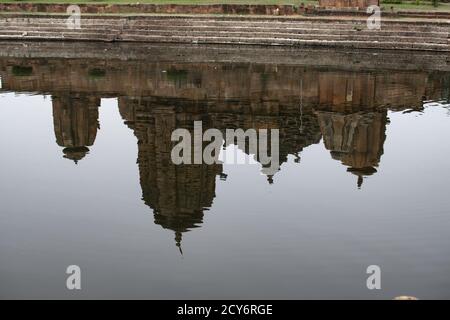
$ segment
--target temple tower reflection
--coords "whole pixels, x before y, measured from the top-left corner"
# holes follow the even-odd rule
[[[176,142],[171,142],[171,133],[178,128],[185,128],[192,132],[194,121],[203,121],[203,126],[208,126],[208,121],[205,117],[203,106],[199,105],[193,105],[188,112],[177,112],[175,106],[159,106],[151,100],[119,98],[119,109],[127,125],[133,130],[138,142],[138,162],[143,202],[154,210],[155,223],[163,227],[174,231],[176,244],[181,249],[182,233],[199,226],[203,220],[203,211],[211,207],[215,194],[216,176],[222,174],[222,164],[187,164],[175,165],[171,159],[171,151]]]
[[[100,98],[88,96],[80,94],[64,94],[62,95],[52,95],[53,114],[54,130],[57,144],[63,148],[64,158],[72,160],[76,163],[83,158],[89,151],[88,146],[93,146],[99,126],[98,115],[99,117],[98,109],[100,105]]]
[[[154,210],[155,223],[174,231],[177,245],[180,246],[182,234],[202,224],[204,211],[211,207],[215,196],[216,175],[225,180],[222,164],[185,164],[175,165],[171,159],[171,151],[177,142],[171,142],[171,134],[176,129],[185,128],[194,136],[194,121],[201,121],[203,132],[210,128],[219,129],[225,138],[227,129],[256,129],[280,129],[279,150],[280,164],[286,161],[289,154],[296,155],[305,147],[320,141],[321,135],[318,121],[311,108],[307,108],[302,118],[297,104],[280,106],[277,101],[254,104],[251,109],[247,101],[234,101],[226,102],[220,101],[173,99],[163,99],[155,97],[120,97],[119,102],[119,110],[127,126],[132,129],[138,141],[138,162],[143,201]],[[263,167],[261,173],[266,174],[269,183],[273,183],[273,172],[268,171]],[[247,142],[241,150],[249,155]],[[210,143],[204,142],[203,148]],[[253,155],[258,162],[258,156]],[[300,129],[300,122],[304,124]],[[268,155],[272,152],[269,148]]]
[[[347,171],[357,175],[357,187],[361,188],[364,176],[369,176],[375,173],[383,152],[383,147],[386,137],[387,109],[382,107],[375,101],[383,99],[377,97],[375,77],[370,74],[352,75],[345,78],[331,75],[320,78],[319,103],[316,113],[326,148],[330,150],[332,158],[339,161],[347,167]],[[389,94],[393,96],[400,93],[394,89]],[[421,104],[411,106],[417,108],[422,108]]]
[[[360,188],[363,182],[363,177],[371,175],[378,171],[376,170],[383,152],[383,147],[386,137],[385,132],[387,121],[387,116],[386,111],[382,112],[373,112],[346,114],[323,112],[317,112],[317,113],[326,148],[331,151],[331,155],[333,159],[340,160],[342,164],[349,168],[346,170],[354,174],[358,177],[358,187]]]
[[[295,162],[300,162],[300,152],[309,145],[319,143],[323,137],[324,145],[334,159],[339,160],[349,172],[356,175],[358,187],[362,185],[364,177],[375,173],[380,162],[386,137],[387,110],[404,111],[422,111],[424,101],[450,99],[450,77],[448,71],[408,69],[388,63],[388,70],[378,65],[353,63],[349,65],[323,63],[335,59],[333,55],[296,65],[286,56],[286,64],[272,62],[265,64],[246,61],[233,63],[225,62],[192,62],[185,57],[168,60],[165,50],[156,53],[164,59],[121,60],[110,51],[108,59],[60,58],[0,58],[0,75],[2,79],[2,92],[52,94],[54,126],[56,141],[63,149],[64,157],[76,162],[86,156],[94,142],[99,128],[98,117],[99,97],[110,98],[119,97],[119,112],[138,140],[138,163],[143,201],[153,209],[155,223],[174,232],[176,244],[181,248],[182,234],[202,224],[205,210],[212,206],[215,195],[217,177],[226,178],[221,165],[174,165],[169,156],[174,143],[170,138],[173,129],[185,128],[192,132],[194,121],[202,120],[203,130],[214,128],[224,133],[226,129],[279,129],[279,167],[293,154]],[[262,170],[269,183],[277,183],[276,174]],[[217,56],[205,56],[206,61],[217,61]],[[250,152],[247,144],[240,150],[247,154]]]

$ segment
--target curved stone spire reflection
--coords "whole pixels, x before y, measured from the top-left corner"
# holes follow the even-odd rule
[[[384,74],[331,72],[319,75],[319,88],[317,109],[316,113],[324,141],[324,145],[330,152],[333,159],[338,160],[347,167],[347,171],[357,175],[357,185],[360,189],[365,176],[369,176],[375,173],[383,152],[383,146],[386,138],[387,108],[383,106],[393,102],[401,108],[405,108],[399,101],[410,103],[409,107],[416,109],[422,108],[421,100],[417,98],[418,94],[414,89],[414,84],[424,80],[425,75],[421,73],[409,75],[414,81],[403,75],[396,79],[397,75],[389,75],[387,80]],[[393,77],[398,85],[385,86]],[[401,85],[405,83],[412,86]]]
[[[375,173],[383,153],[387,120],[386,110],[422,110],[424,100],[448,99],[448,72],[417,70],[377,70],[379,66],[339,66],[340,69],[326,67],[320,59],[312,64],[252,63],[248,62],[234,63],[176,61],[120,60],[115,56],[108,59],[94,59],[0,58],[0,69],[3,91],[30,92],[52,95],[55,136],[59,146],[63,147],[64,157],[76,162],[85,157],[97,135],[99,97],[110,98],[119,97],[119,107],[123,118],[138,139],[138,162],[143,201],[154,210],[155,223],[174,232],[176,245],[181,249],[182,234],[202,224],[204,211],[211,207],[215,196],[216,178],[226,179],[221,165],[174,165],[169,157],[173,144],[169,136],[175,128],[186,128],[192,132],[194,121],[202,120],[203,130],[214,128],[225,134],[225,129],[279,129],[279,167],[269,169],[264,165],[261,171],[270,183],[276,183],[276,174],[289,155],[293,155],[295,163],[300,161],[299,153],[306,147],[319,142],[323,136],[325,145],[334,159],[339,160],[351,173],[356,175],[358,187],[362,185],[364,177]],[[247,145],[238,149],[247,154],[251,153]],[[93,77],[92,70],[105,70]],[[206,61],[217,61],[211,57]],[[252,155],[258,163],[258,156]]]
[[[52,96],[53,114],[54,130],[57,144],[63,148],[64,158],[72,160],[76,163],[83,158],[89,151],[88,146],[92,146],[95,140],[97,132],[99,128],[98,115],[98,108],[100,105],[100,98],[87,96],[78,94],[65,94],[63,95],[56,95]]]
[[[171,159],[171,151],[176,142],[171,142],[171,134],[175,129],[184,128],[194,135],[193,129],[194,121],[202,121],[203,132],[209,128],[219,129],[225,138],[227,129],[280,129],[280,164],[287,160],[289,154],[296,155],[306,146],[320,141],[321,136],[318,122],[311,109],[301,117],[297,105],[285,106],[281,111],[277,104],[254,104],[251,110],[246,103],[238,102],[232,106],[210,101],[198,101],[174,99],[161,99],[153,97],[144,97],[136,98],[120,97],[119,102],[119,110],[128,127],[132,129],[138,141],[138,162],[143,202],[154,210],[154,222],[165,228],[174,231],[176,244],[180,248],[183,233],[200,226],[203,221],[204,211],[211,207],[215,196],[216,176],[223,180],[227,175],[223,173],[222,164],[185,164],[175,165]],[[273,183],[273,174],[267,174],[268,183]],[[241,150],[248,154],[248,144]],[[204,142],[204,147],[210,142]],[[259,161],[257,155],[254,160]]]
[[[376,170],[383,152],[383,147],[386,137],[385,132],[387,121],[387,115],[386,111],[376,112],[362,112],[350,114],[345,114],[321,111],[316,112],[324,140],[325,147],[330,150],[333,159],[340,160],[342,164],[349,168],[346,170],[354,174],[358,177],[357,187],[360,188],[363,182],[363,177],[371,175],[378,171]]]
[[[215,186],[216,176],[222,174],[222,164],[187,164],[175,165],[171,159],[171,150],[176,143],[171,141],[171,133],[178,128],[185,128],[192,131],[192,123],[197,120],[205,120],[201,108],[195,108],[189,112],[177,113],[175,107],[154,105],[151,101],[119,98],[119,109],[128,126],[133,130],[138,142],[138,162],[143,202],[154,210],[154,222],[162,227],[174,231],[176,244],[181,249],[182,233],[199,226],[203,220],[203,211],[211,207],[215,194]],[[203,121],[204,125],[209,122]]]
[[[299,105],[299,100],[297,97],[288,103],[282,103],[276,100],[272,101],[241,101],[225,104],[218,102],[208,107],[208,114],[211,119],[212,126],[222,131],[224,136],[226,135],[226,129],[241,129],[245,131],[249,129],[255,129],[259,138],[260,130],[266,129],[268,133],[267,150],[268,155],[272,155],[270,135],[270,129],[279,129],[279,167],[274,170],[270,165],[262,165],[261,173],[267,176],[267,180],[269,184],[273,183],[275,175],[283,163],[287,161],[289,155],[293,155],[298,163],[300,159],[298,154],[306,147],[320,142],[321,136],[319,125],[317,119],[310,106],[303,108]],[[235,145],[248,156],[250,150],[248,142],[243,149],[235,141]],[[252,156],[255,161],[260,163],[259,154]]]

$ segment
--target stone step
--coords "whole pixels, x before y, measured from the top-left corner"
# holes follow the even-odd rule
[[[237,27],[254,26],[252,27],[289,28],[293,28],[302,26],[326,29],[343,28],[347,28],[350,26],[360,26],[367,27],[366,21],[334,21],[330,22],[300,21],[277,22],[241,21],[225,21],[207,20],[203,21],[195,20],[156,21],[150,20],[129,20],[126,25],[133,26],[160,25],[183,26],[192,26],[205,25],[221,27],[227,27],[232,26]],[[450,23],[446,26],[435,24],[422,25],[408,24],[409,25],[393,23],[386,21],[382,21],[382,28],[390,30],[392,29],[399,30],[409,30],[411,29],[428,31],[438,31],[445,32],[450,30]]]
[[[107,37],[96,34],[74,34],[68,33],[64,35],[60,34],[52,33],[45,33],[32,35],[22,36],[20,34],[16,34],[11,33],[11,34],[0,34],[0,40],[67,40],[90,41],[112,41],[112,38]]]
[[[312,45],[344,47],[359,48],[372,48],[395,49],[439,50],[449,51],[450,46],[445,44],[411,43],[385,42],[379,43],[364,41],[341,41],[319,40],[310,40],[274,38],[250,38],[246,39],[229,37],[189,37],[185,36],[181,37],[175,36],[155,36],[151,35],[143,36],[131,35],[125,39],[125,41],[162,42],[193,43],[230,44],[242,44],[265,45],[289,45],[293,46],[298,45]]]
[[[340,17],[334,17],[307,18],[298,16],[296,17],[255,17],[246,16],[212,15],[160,15],[136,16],[102,16],[82,15],[82,19],[90,23],[90,21],[98,21],[102,22],[114,20],[119,21],[126,20],[130,22],[134,21],[143,22],[149,21],[176,24],[180,21],[191,21],[208,22],[212,21],[216,22],[233,23],[241,22],[262,23],[269,23],[273,24],[280,23],[306,23],[304,22],[325,24],[326,23],[365,23],[366,19],[364,17],[358,18],[347,17],[346,19],[340,19]],[[54,16],[44,15],[39,16],[31,15],[25,15],[1,14],[0,19],[18,19],[27,20],[38,19],[45,22],[60,21],[65,21],[69,15],[52,15]],[[412,22],[416,25],[423,25],[427,26],[431,23],[435,25],[443,24],[448,25],[444,20],[418,20]],[[407,25],[411,25],[411,20],[387,18],[383,20],[388,24]]]
[[[273,45],[302,46],[306,45],[317,46],[330,46],[354,48],[409,49],[450,51],[449,33],[450,26],[442,23],[427,25],[411,23],[406,24],[395,21],[382,22],[382,30],[368,30],[365,20],[329,20],[320,21],[313,19],[258,19],[248,18],[244,19],[220,17],[216,18],[208,17],[181,17],[170,18],[153,16],[149,18],[94,18],[82,19],[82,28],[73,30],[66,27],[66,18],[35,17],[22,19],[0,18],[0,40],[11,39],[31,40],[38,39],[62,40],[99,41],[127,41],[150,42],[188,43],[234,44]]]
[[[67,28],[67,26],[66,22],[50,23],[43,23],[39,21],[23,22],[5,22],[0,20],[0,28],[15,27],[20,27],[25,26],[31,28]],[[110,21],[109,23],[95,24],[82,24],[80,25],[84,28],[91,28],[100,27],[118,29],[119,29],[124,27],[120,24],[114,24]]]
[[[362,21],[327,22],[321,23],[308,21],[282,22],[234,21],[201,20],[193,19],[160,20],[146,19],[142,20],[110,19],[81,19],[82,26],[107,26],[120,27],[124,26],[129,27],[143,27],[148,26],[153,28],[158,25],[164,26],[181,27],[199,27],[203,26],[218,27],[249,27],[272,28],[295,28],[304,27],[318,29],[325,29],[330,30],[341,29],[358,28],[367,29],[366,22]],[[401,31],[409,31],[413,30],[427,32],[450,32],[450,22],[448,26],[433,25],[414,25],[394,24],[382,21],[382,29],[386,30]],[[34,18],[23,20],[0,19],[0,26],[17,26],[25,24],[38,27],[45,24],[52,25],[61,25],[65,26],[67,20],[63,19],[55,19],[53,20]]]
[[[256,38],[246,39],[230,37],[204,37],[154,36],[156,35],[140,36],[134,35],[126,38],[125,41],[163,43],[184,43],[207,44],[260,45],[281,46],[327,46],[353,48],[373,48],[411,50],[437,50],[448,51],[450,46],[446,45],[421,43],[404,43],[394,42],[376,43],[364,41],[340,41],[318,40],[285,39],[281,38]],[[4,35],[0,35],[0,40],[62,40],[61,35],[50,34],[46,34],[32,35],[23,37],[17,34]],[[77,33],[66,33],[64,40],[95,41],[113,41],[101,34],[90,35]]]
[[[349,25],[366,25],[366,20],[328,20],[324,21],[310,20],[295,20],[287,19],[284,21],[273,21],[269,20],[265,21],[253,20],[231,20],[227,21],[216,19],[198,20],[200,19],[168,20],[136,19],[131,19],[126,22],[130,25],[163,24],[177,25],[194,24],[205,24],[221,26],[227,26],[232,25],[237,26],[250,24],[256,26],[283,26],[287,27],[291,26],[306,25],[310,26],[313,25],[327,27],[337,27]],[[437,28],[450,29],[450,22],[443,25],[431,22],[426,24],[410,23],[407,24],[394,21],[382,20],[382,24],[387,27],[404,28],[410,29],[413,25],[416,28]]]
[[[53,30],[57,31],[64,30],[69,30],[69,29],[65,24],[63,25],[46,25],[32,26],[28,25],[6,26],[0,26],[0,32],[4,30],[27,30],[31,31],[36,30],[36,31],[40,30],[44,31],[49,30]],[[79,30],[85,31],[94,30],[106,30],[115,32],[119,32],[123,29],[122,28],[115,26],[104,25],[100,26],[93,26],[89,27],[83,26],[79,29],[76,30]]]
[[[301,45],[324,46],[328,46],[332,45],[337,47],[360,48],[406,49],[434,50],[449,50],[449,45],[424,43],[416,43],[393,41],[377,42],[371,41],[349,40],[340,40],[300,39],[275,38],[265,37],[260,37],[244,38],[225,36],[227,37],[203,37],[181,36],[175,35],[171,36],[149,35],[141,36],[133,34],[125,37],[121,40],[128,41],[152,42],[187,43],[231,44],[277,45],[281,45],[296,46]],[[102,41],[113,41],[114,38],[102,33],[98,33],[86,34],[74,32],[56,33],[36,33],[23,36],[16,32],[10,32],[7,34],[1,34],[0,39],[14,39],[29,40],[38,39],[61,40]]]
[[[81,25],[82,30],[86,30],[102,28],[108,30],[114,31],[129,30],[137,31],[150,30],[177,30],[200,31],[215,31],[244,32],[247,30],[252,30],[258,32],[298,33],[301,34],[312,32],[319,34],[339,34],[348,35],[356,32],[370,34],[376,33],[383,34],[395,33],[402,36],[431,37],[440,37],[444,38],[449,36],[449,32],[440,32],[436,31],[432,32],[420,30],[414,30],[401,31],[397,30],[391,31],[384,28],[380,30],[371,30],[354,26],[349,26],[346,28],[336,28],[332,29],[297,27],[287,28],[261,27],[247,26],[243,27],[233,26],[222,27],[218,26],[203,25],[199,26],[177,26],[165,25],[133,26],[108,25],[104,24],[97,24],[95,25]],[[24,30],[42,30],[55,29],[53,30],[67,29],[66,24],[0,24],[0,30],[9,30],[13,29]]]
[[[415,42],[448,44],[449,40],[446,38],[434,38],[412,37],[399,36],[394,34],[390,35],[380,35],[376,34],[370,35],[353,34],[349,35],[319,34],[312,33],[306,34],[283,33],[271,32],[254,32],[250,31],[246,32],[236,32],[222,31],[218,32],[200,31],[169,31],[149,30],[147,31],[138,31],[124,32],[120,34],[120,38],[125,38],[126,36],[139,35],[179,36],[206,37],[212,37],[216,36],[223,37],[253,38],[253,37],[262,38],[276,38],[301,39],[334,40],[332,41],[349,40],[374,41],[385,42],[383,41],[414,42]]]
[[[70,35],[78,34],[97,35],[111,39],[115,38],[125,40],[135,35],[140,36],[176,36],[180,37],[184,36],[199,37],[229,37],[245,39],[257,38],[292,39],[342,41],[353,40],[373,42],[418,42],[434,44],[449,44],[449,38],[429,38],[406,36],[399,36],[395,34],[387,35],[380,34],[364,35],[355,33],[348,35],[320,34],[310,33],[301,34],[289,33],[265,32],[256,32],[252,31],[244,32],[214,31],[185,31],[175,30],[171,31],[161,30],[143,30],[125,31],[121,33],[105,29],[75,29],[73,30],[65,29],[54,30],[49,28],[44,30],[26,29],[22,29],[18,30],[14,29],[3,29],[1,33],[6,35],[15,34],[22,36],[29,36],[50,35],[54,37],[60,36],[66,38]]]
[[[5,30],[1,32],[1,35],[19,35],[24,37],[27,36],[40,36],[38,35],[45,36],[49,35],[54,36],[60,36],[65,34],[84,35],[82,34],[91,35],[102,35],[103,37],[108,36],[112,37],[116,36],[117,33],[106,33],[103,31],[93,31],[93,30],[85,32],[81,32],[78,30],[73,30],[65,29],[67,30],[53,31],[55,30],[47,31],[39,31],[31,30],[33,31],[11,30]]]
[[[94,31],[103,32],[146,33],[162,32],[179,33],[184,33],[188,32],[197,34],[202,33],[207,34],[211,34],[220,32],[224,33],[252,33],[259,34],[263,33],[268,34],[285,34],[286,36],[295,35],[316,35],[345,36],[356,36],[367,37],[365,36],[390,37],[395,36],[433,39],[439,39],[443,40],[448,39],[449,33],[409,32],[390,32],[382,30],[333,30],[311,29],[298,29],[294,28],[284,29],[258,28],[228,28],[224,29],[217,27],[211,27],[207,26],[201,27],[185,27],[181,28],[170,26],[151,28],[142,27],[136,28],[114,28],[107,26],[85,28],[75,30],[81,32],[89,32]],[[8,26],[1,29],[3,31],[24,31],[28,32],[33,31],[49,32],[53,31],[58,32],[63,32],[69,30],[66,26],[48,26],[36,28],[25,25],[23,26]]]
[[[370,35],[375,33],[384,35],[395,34],[401,36],[434,37],[438,37],[447,38],[449,35],[449,31],[445,32],[411,31],[412,30],[404,31],[391,31],[383,29],[379,30],[370,30],[366,28],[362,29],[355,29],[354,27],[345,29],[320,29],[303,27],[291,28],[252,27],[254,26],[238,27],[230,26],[225,28],[223,27],[204,25],[205,26],[165,26],[160,25],[156,26],[141,26],[135,27],[127,26],[122,29],[125,31],[131,30],[136,31],[161,30],[195,31],[216,31],[239,32],[246,32],[250,31],[259,32],[270,32],[285,33],[302,34],[306,33],[329,34],[341,35],[358,34],[365,34]]]

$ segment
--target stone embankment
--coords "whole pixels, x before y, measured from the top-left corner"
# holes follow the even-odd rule
[[[450,20],[441,19],[383,18],[380,30],[369,30],[365,17],[330,17],[282,16],[200,15],[177,15],[173,14],[153,15],[82,15],[80,29],[69,29],[66,23],[69,15],[53,14],[10,14],[2,13],[0,17],[0,40],[57,40],[123,42],[218,44],[241,45],[286,46],[314,46],[344,48],[450,51]]]
[[[313,67],[331,70],[363,70],[367,71],[386,70],[390,72],[426,70],[432,72],[450,72],[450,56],[449,52],[423,51],[384,50],[362,49],[358,50],[352,49],[323,47],[319,48],[315,47],[258,46],[202,45],[188,44],[184,45],[165,43],[165,44],[134,42],[106,42],[68,41],[64,42],[56,41],[17,41],[1,41],[0,58],[66,59],[73,59],[107,61],[144,61],[148,63],[163,63],[167,62],[183,64],[187,61],[191,63],[234,63],[238,64],[247,63],[258,65],[272,65],[275,69],[279,65]]]
[[[202,5],[174,4],[119,3],[115,4],[101,3],[80,3],[78,5],[82,14],[223,14],[246,15],[273,15],[288,16],[292,15],[337,16],[361,16],[366,15],[366,10],[364,6],[378,4],[378,0],[349,0],[346,7],[336,7],[337,3],[336,0],[319,0],[320,5],[305,4],[299,1],[297,5],[271,5],[257,4],[253,5],[241,4],[206,4]],[[66,13],[68,4],[60,3],[44,3],[22,2],[14,1],[16,2],[0,3],[0,12],[17,13]],[[390,4],[382,4],[383,15],[387,17],[412,17],[435,18],[450,18],[450,12],[431,10],[392,10]],[[446,2],[450,3],[450,0],[440,0],[440,2]],[[341,0],[339,4],[343,4]]]

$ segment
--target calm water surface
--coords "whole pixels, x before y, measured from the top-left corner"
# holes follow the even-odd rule
[[[0,65],[2,87],[0,97],[0,298],[166,298],[175,299],[254,298],[321,299],[347,298],[390,299],[399,295],[412,295],[421,298],[450,298],[450,172],[448,165],[450,156],[449,75],[441,72],[374,70],[367,71],[268,65],[112,62],[103,60],[21,59],[2,59]],[[273,176],[263,175],[259,164],[174,165],[170,160],[170,133],[177,128],[191,128],[199,119],[205,128],[280,128],[280,170]],[[82,271],[82,291],[66,290],[66,266],[78,264]],[[382,290],[368,290],[366,286],[366,267],[376,264],[382,268]],[[246,153],[229,144],[242,158]]]

